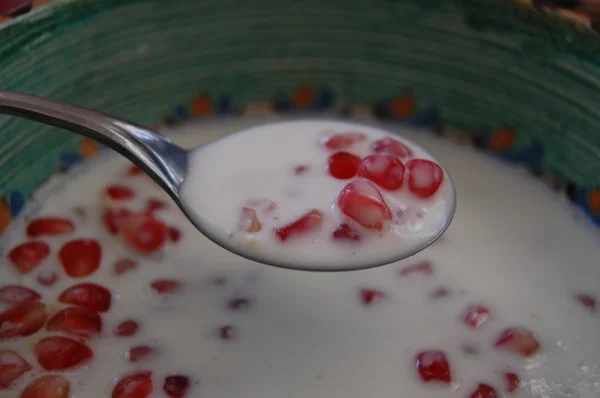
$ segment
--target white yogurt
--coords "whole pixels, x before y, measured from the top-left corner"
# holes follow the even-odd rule
[[[272,123],[251,128],[199,148],[190,154],[189,167],[181,192],[182,202],[206,235],[225,247],[250,259],[287,268],[318,270],[353,269],[388,263],[416,253],[442,233],[448,225],[454,213],[455,195],[451,181],[445,171],[440,188],[425,200],[411,193],[408,179],[412,178],[427,185],[430,177],[429,172],[409,171],[400,174],[401,184],[395,184],[388,189],[370,181],[366,176],[349,174],[349,178],[334,178],[327,159],[334,153],[342,151],[362,158],[373,155],[367,167],[379,176],[391,157],[402,163],[401,170],[413,159],[435,160],[421,148],[383,130],[358,124],[335,121],[314,120]],[[382,228],[370,229],[341,211],[338,198],[349,183],[354,187],[382,198],[390,213]],[[313,213],[320,225],[307,232],[291,236],[284,242],[273,232],[296,221],[314,209]],[[385,138],[399,140],[411,150],[412,154],[399,157],[374,152],[373,145]],[[359,137],[356,142],[343,148],[330,149],[323,142],[336,136],[341,137]],[[350,239],[335,239],[333,234],[342,223],[353,230],[358,241]],[[256,227],[240,221],[243,211],[255,215]]]
[[[84,280],[110,288],[113,300],[110,311],[102,313],[103,335],[87,342],[95,356],[85,367],[60,373],[72,384],[69,398],[110,397],[117,380],[135,371],[152,371],[153,398],[168,397],[163,391],[165,376],[183,374],[191,380],[187,398],[245,397],[250,398],[363,398],[370,395],[380,398],[468,398],[478,383],[488,383],[496,389],[499,398],[597,398],[600,394],[600,318],[573,298],[580,293],[600,296],[599,232],[579,216],[566,201],[516,167],[510,167],[471,150],[420,132],[400,131],[406,137],[428,148],[452,175],[461,198],[455,219],[443,238],[413,258],[381,268],[357,272],[332,274],[292,272],[254,263],[229,252],[207,240],[172,204],[158,213],[163,220],[182,229],[182,240],[165,248],[161,255],[148,257],[132,254],[116,238],[109,236],[99,224],[100,193],[106,185],[117,182],[131,186],[139,195],[132,207],[151,197],[169,200],[147,177],[122,177],[126,162],[117,155],[91,162],[87,168],[56,181],[36,195],[44,200],[35,211],[36,215],[66,216],[78,226],[72,235],[42,239],[51,245],[51,255],[28,275],[19,275],[5,260],[0,267],[0,284],[17,284],[35,289],[53,311],[65,306],[56,301],[61,291],[81,281],[68,278],[57,260],[58,249],[67,239],[96,236],[104,249],[100,269]],[[446,352],[452,369],[452,385],[424,384],[416,373],[414,356],[420,351],[436,349]],[[493,348],[500,331],[513,326],[527,327],[542,345],[536,354],[526,359]],[[34,369],[18,381],[12,390],[0,390],[0,398],[18,398],[21,388],[41,371],[31,348],[41,338],[56,333],[43,330],[17,341],[0,341],[0,349],[15,349]],[[174,137],[182,146],[193,147],[252,124],[252,120],[190,126]],[[468,306],[479,303],[491,310],[490,320],[477,330],[465,326],[459,317]],[[148,285],[157,278],[171,278],[183,283],[181,293],[163,297],[153,294]],[[137,345],[153,345],[160,350],[156,357],[136,363],[127,362],[125,352]],[[124,319],[136,319],[141,327],[134,337],[115,337],[112,329]],[[137,269],[119,277],[113,271],[115,261],[123,255],[139,260]],[[17,223],[2,240],[7,250],[24,241],[23,226]],[[522,382],[514,393],[506,392],[502,373],[510,370],[518,374]],[[401,270],[427,260],[434,267],[431,275],[417,273],[401,276]],[[386,296],[366,307],[360,300],[360,289],[379,290]],[[57,285],[45,289],[35,281],[39,273],[58,272]],[[230,340],[221,340],[219,328],[230,325],[236,329]],[[231,309],[229,303],[235,299],[247,299],[249,305]],[[441,286],[448,290],[448,296],[432,298]],[[76,206],[84,206],[86,219],[77,217]]]

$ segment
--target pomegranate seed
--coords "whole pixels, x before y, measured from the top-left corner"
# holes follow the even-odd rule
[[[134,363],[147,359],[151,357],[156,353],[155,349],[149,346],[136,346],[131,348],[127,354],[128,361]]]
[[[345,223],[341,223],[334,231],[332,235],[334,239],[341,240],[358,241],[362,240],[360,234],[353,228]]]
[[[55,272],[41,272],[37,277],[37,282],[41,285],[47,287],[53,286],[56,282],[58,279],[58,274]]]
[[[495,346],[497,347],[513,353],[518,354],[524,357],[529,357],[535,354],[540,348],[540,344],[535,337],[532,332],[524,328],[508,328],[502,332],[496,341]]]
[[[433,267],[429,261],[423,261],[423,262],[410,266],[404,268],[400,270],[399,275],[402,277],[410,275],[416,273],[426,275],[432,275],[434,272]]]
[[[181,237],[181,233],[180,230],[174,227],[169,227],[168,230],[169,240],[174,243],[179,241]]]
[[[50,252],[50,247],[46,243],[37,241],[33,241],[24,243],[13,248],[8,254],[8,258],[20,273],[24,274],[28,273],[38,266],[41,262],[47,258]]]
[[[63,377],[56,375],[47,375],[37,378],[25,387],[20,396],[20,398],[68,398],[70,393],[70,382]]]
[[[283,227],[275,229],[274,232],[278,239],[283,242],[294,236],[303,235],[314,231],[319,228],[322,223],[323,214],[319,210],[313,209],[294,222]]]
[[[432,197],[438,190],[442,183],[444,176],[443,170],[435,163],[428,160],[420,159],[415,159],[410,161],[406,164],[406,168],[408,171],[408,187],[410,192],[416,196],[426,199]]]
[[[347,152],[337,152],[329,156],[328,161],[328,168],[330,175],[336,178],[341,179],[347,179],[351,178],[356,175],[357,172],[361,163],[360,157]]]
[[[59,252],[59,258],[66,273],[73,278],[79,278],[86,277],[92,274],[99,268],[102,255],[102,250],[98,241],[94,239],[78,239],[70,241],[63,245]]]
[[[440,382],[449,384],[452,380],[451,375],[450,366],[445,353],[441,351],[427,351],[417,354],[416,367],[421,378],[426,383],[434,381],[435,382]]]
[[[0,350],[0,390],[9,389],[16,380],[32,369],[31,365],[16,352],[12,350]]]
[[[42,297],[38,293],[28,288],[22,286],[14,285],[4,285],[0,290],[0,302],[11,305],[30,300],[38,300]]]
[[[398,157],[398,158],[403,159],[412,155],[412,152],[406,145],[399,141],[390,137],[387,137],[376,141],[372,144],[371,148],[374,152],[386,154]]]
[[[42,218],[31,221],[28,225],[26,230],[27,236],[34,238],[42,236],[54,236],[67,234],[73,232],[75,228],[74,224],[69,220],[61,218],[47,217],[49,218]]]
[[[138,332],[139,328],[139,324],[133,320],[126,320],[117,325],[114,330],[114,335],[121,337],[130,337],[134,335]]]
[[[357,180],[346,185],[341,192],[337,200],[338,205],[341,211],[347,216],[361,224],[365,228],[369,229],[382,230],[384,221],[392,219],[392,213],[377,188],[371,183],[365,180]]]
[[[480,384],[479,384],[476,390],[472,392],[469,398],[497,398],[498,396],[494,388],[486,384],[482,383]]]
[[[112,185],[107,187],[105,191],[108,197],[113,200],[127,200],[131,199],[135,197],[135,192],[131,189],[127,187],[120,185]]]
[[[116,261],[114,268],[115,268],[115,273],[120,276],[135,269],[137,267],[138,263],[135,261],[131,259],[127,258],[122,258]]]
[[[233,326],[224,326],[219,328],[218,333],[219,331],[219,335],[222,340],[230,340],[234,339],[237,335],[237,329]]]
[[[475,329],[480,328],[490,317],[490,311],[485,307],[479,305],[475,305],[468,308],[464,313],[462,317],[464,323],[471,327]]]
[[[360,289],[360,298],[362,303],[365,307],[369,307],[374,305],[384,300],[386,296],[383,292],[377,290],[371,289]]]
[[[34,346],[33,350],[36,357],[41,366],[47,371],[62,370],[74,367],[84,363],[93,357],[93,353],[91,349],[85,345],[77,341],[67,337],[61,336],[52,336],[43,338]]]
[[[69,307],[59,311],[51,317],[46,326],[47,331],[61,331],[82,338],[90,338],[99,334],[102,329],[102,322],[101,318],[97,312],[84,307]]]
[[[145,254],[150,254],[155,252],[163,246],[167,238],[168,232],[166,225],[152,216],[147,214],[137,214],[126,218],[122,226],[122,235],[123,239],[128,246],[140,253]]]
[[[0,314],[0,339],[30,336],[42,328],[46,320],[46,306],[38,301],[30,300],[17,303]]]
[[[392,191],[400,189],[403,183],[405,170],[404,164],[394,156],[383,154],[378,154],[365,157],[362,161],[357,175],[366,178],[383,188]]]
[[[306,165],[299,165],[294,167],[294,174],[297,175],[303,174],[307,172],[308,171],[310,167]]]
[[[229,300],[227,305],[229,309],[234,310],[238,310],[242,311],[247,310],[250,306],[250,300],[247,298],[234,298],[230,300]]]
[[[242,207],[239,222],[239,230],[251,233],[259,232],[263,226],[259,220],[256,215],[256,211],[254,209],[247,207]]]
[[[149,199],[147,202],[146,206],[145,211],[151,213],[157,210],[159,210],[167,207],[167,204],[163,201],[156,199]]]
[[[512,393],[513,392],[517,390],[517,389],[520,385],[520,379],[518,375],[514,373],[510,372],[506,373],[505,372],[504,378],[505,376],[506,387],[507,391]]]
[[[109,310],[111,303],[111,295],[110,291],[103,287],[92,283],[83,283],[70,287],[61,293],[58,299],[61,303],[85,307],[98,312],[103,312]]]
[[[165,381],[163,386],[163,390],[167,396],[174,398],[185,398],[187,391],[189,388],[190,382],[188,377],[181,375],[173,375],[165,378]]]
[[[102,221],[109,234],[114,235],[118,234],[121,231],[122,225],[126,219],[132,215],[131,211],[122,208],[120,209],[115,209],[109,208],[104,210],[102,217]]]
[[[593,297],[589,295],[585,294],[581,294],[575,296],[578,301],[587,309],[591,312],[595,312],[596,308],[596,299]]]
[[[114,388],[112,392],[111,398],[147,398],[153,393],[152,372],[148,371],[137,373],[126,376],[120,380]]]
[[[181,283],[177,281],[173,280],[163,279],[152,281],[151,286],[157,293],[162,294],[170,294],[179,292],[181,288]]]
[[[128,169],[126,173],[126,174],[130,176],[134,176],[139,175],[144,173],[142,170],[142,169],[135,165],[131,165]]]
[[[335,150],[344,149],[349,147],[356,143],[366,140],[366,135],[359,133],[345,133],[331,136],[327,136],[322,139],[322,144],[329,149]]]

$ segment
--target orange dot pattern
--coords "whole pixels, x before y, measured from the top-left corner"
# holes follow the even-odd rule
[[[399,118],[409,118],[415,113],[416,109],[416,100],[412,94],[404,94],[394,98],[389,105],[389,109],[392,115]]]
[[[497,152],[503,152],[511,148],[515,141],[516,137],[516,133],[512,128],[508,127],[504,127],[496,130],[492,133],[489,139],[488,146],[493,150]]]
[[[193,99],[189,107],[189,111],[192,116],[199,118],[206,118],[212,114],[213,106],[211,98],[208,94],[200,94]]]

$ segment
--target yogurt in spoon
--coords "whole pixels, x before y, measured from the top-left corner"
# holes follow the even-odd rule
[[[432,242],[444,232],[453,217],[456,203],[454,187],[447,173],[426,151],[414,144],[378,128],[337,121],[312,120],[273,123],[254,127],[220,139],[190,152],[187,175],[180,192],[182,204],[206,235],[226,248],[256,261],[285,268],[319,271],[330,271],[360,269],[386,264],[416,253]]]

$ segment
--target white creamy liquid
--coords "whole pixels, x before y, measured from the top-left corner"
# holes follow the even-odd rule
[[[271,123],[255,127],[216,141],[191,153],[187,173],[181,192],[182,202],[207,235],[227,248],[255,261],[287,267],[313,270],[350,269],[388,263],[415,253],[441,233],[447,226],[454,212],[455,194],[450,178],[446,174],[438,192],[432,198],[422,199],[410,194],[406,176],[400,189],[392,191],[377,187],[394,217],[380,230],[368,230],[342,213],[336,204],[336,200],[346,185],[362,178],[338,179],[330,175],[327,164],[328,157],[339,150],[328,150],[321,142],[324,137],[359,132],[367,137],[343,150],[361,158],[374,153],[371,148],[374,141],[391,136],[383,130],[359,124],[335,121],[315,120]],[[299,219],[313,208],[323,213],[322,222],[317,231],[280,242],[272,231]],[[241,211],[247,201],[258,200],[270,200],[278,207],[267,215],[258,214],[262,227],[259,232],[249,233],[239,229]],[[348,223],[361,234],[361,242],[334,241],[332,234],[341,223]],[[412,150],[412,156],[401,160],[405,163],[411,159],[435,160],[421,148],[404,141],[401,137],[393,136]],[[307,169],[296,176],[294,170],[297,165]]]
[[[600,296],[599,233],[564,200],[519,168],[508,166],[469,149],[421,132],[402,132],[406,137],[423,146],[444,165],[453,178],[460,199],[455,220],[441,239],[418,255],[398,263],[365,271],[327,274],[284,270],[257,264],[226,251],[200,234],[172,204],[159,217],[182,230],[181,241],[166,248],[163,256],[136,257],[102,229],[98,221],[100,192],[110,183],[121,182],[133,187],[140,197],[168,198],[147,178],[122,177],[127,162],[116,155],[101,158],[40,192],[38,197],[51,194],[34,212],[39,215],[65,216],[76,222],[77,230],[69,236],[43,239],[53,247],[49,258],[31,273],[21,277],[5,259],[0,269],[1,284],[18,284],[35,289],[50,308],[59,309],[58,294],[77,282],[65,275],[55,255],[62,242],[77,237],[98,237],[103,249],[101,269],[85,279],[109,288],[114,296],[110,311],[102,313],[103,335],[88,342],[95,356],[86,366],[63,373],[71,383],[70,398],[110,397],[117,379],[138,370],[152,370],[153,397],[166,397],[162,388],[165,376],[182,373],[192,381],[187,398],[365,398],[466,398],[481,381],[492,385],[502,398],[596,398],[600,396],[600,316],[583,308],[572,296],[583,293]],[[424,384],[416,373],[414,356],[419,352],[434,349],[446,351],[452,369],[453,385]],[[526,359],[493,348],[498,333],[511,326],[526,327],[534,333],[542,346],[538,354]],[[174,136],[175,141],[190,148],[258,121],[245,120],[192,126]],[[53,334],[44,330],[18,341],[0,341],[0,347],[14,349],[39,371],[31,346],[42,337]],[[469,329],[459,317],[470,304],[483,304],[491,310],[491,320],[478,330]],[[173,278],[183,283],[182,292],[166,298],[151,293],[149,283],[156,278]],[[123,355],[131,347],[143,344],[155,345],[160,352],[154,359],[130,364]],[[140,325],[140,334],[127,338],[113,336],[112,329],[124,319],[136,319]],[[118,277],[113,272],[114,260],[125,255],[139,260],[138,269]],[[401,278],[399,270],[428,259],[434,268],[433,275],[410,274]],[[518,373],[523,382],[514,394],[506,393],[502,373],[508,370]],[[361,304],[359,290],[364,288],[377,289],[387,296],[367,307]],[[26,239],[19,222],[3,240],[7,251]],[[50,288],[40,287],[35,278],[41,272],[58,271],[58,283]],[[10,391],[0,391],[1,398],[17,398],[22,385],[33,378],[31,373]],[[227,325],[236,327],[235,338],[225,341],[219,338],[218,328]],[[248,299],[248,305],[237,310],[229,309],[229,301],[238,298]],[[442,286],[451,294],[434,300],[430,295]],[[88,213],[85,220],[77,218],[73,208],[83,206]]]

